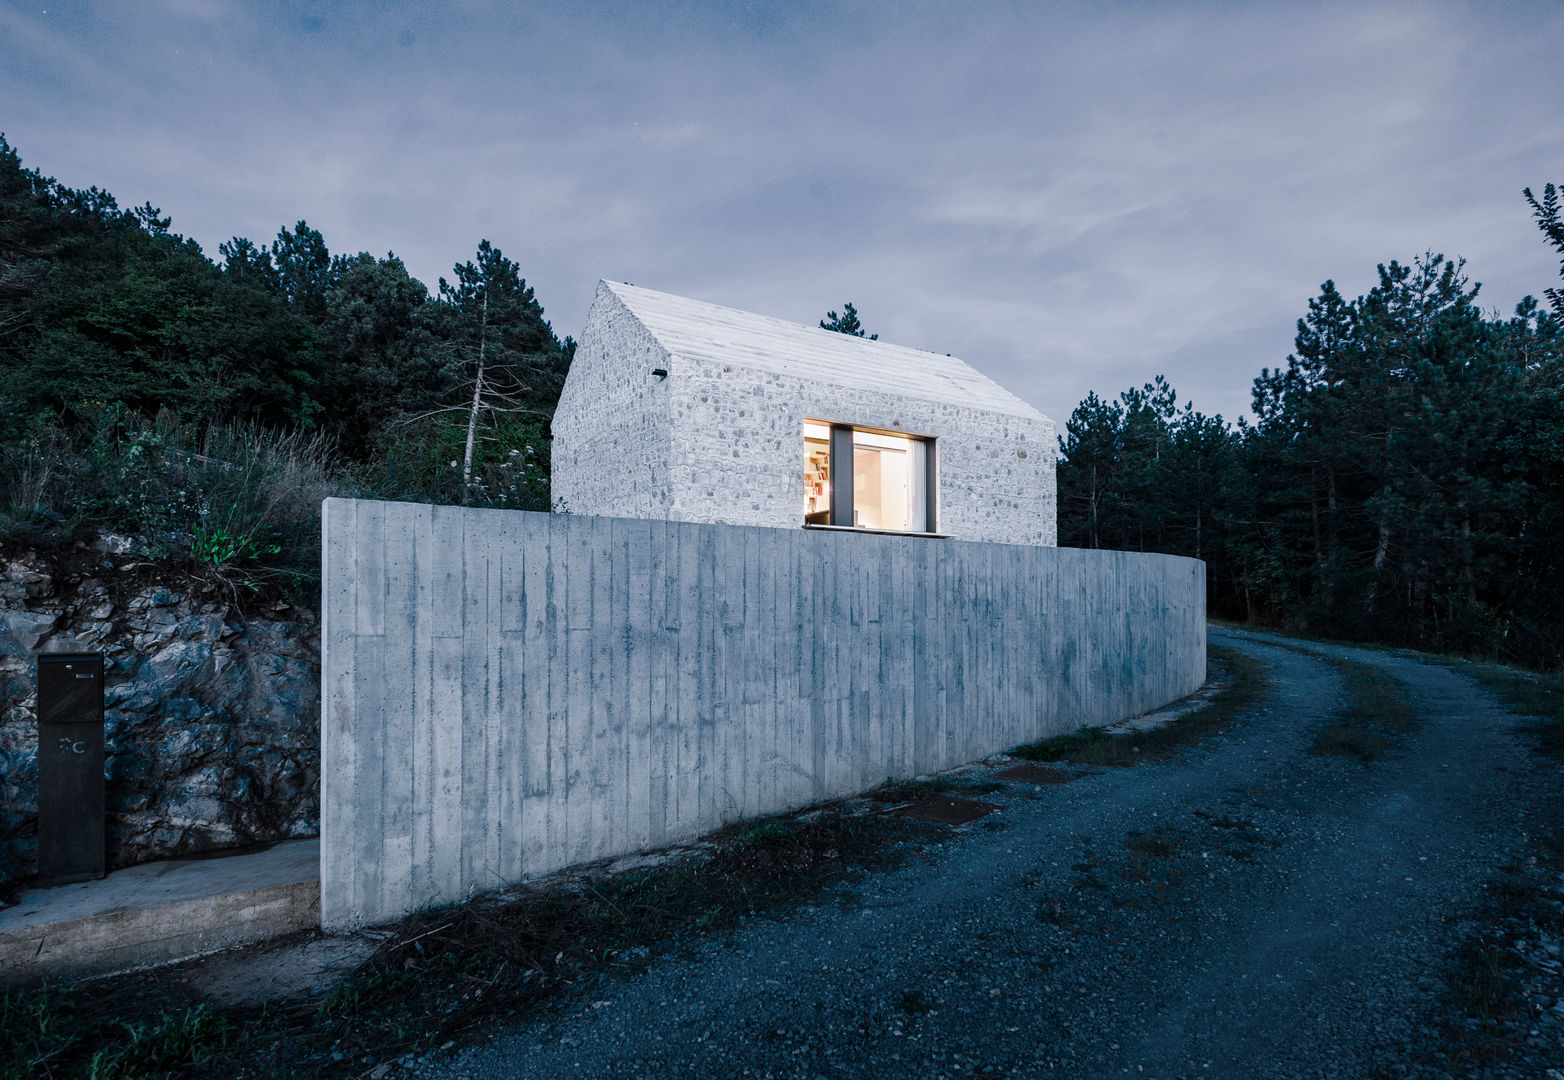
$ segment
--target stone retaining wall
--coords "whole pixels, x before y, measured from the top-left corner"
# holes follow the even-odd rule
[[[318,632],[313,612],[275,605],[262,616],[241,617],[221,587],[152,563],[127,537],[109,537],[55,553],[9,547],[0,559],[0,889],[36,872],[37,800],[35,654],[50,651],[100,651],[106,654],[106,758],[108,862],[111,868],[157,859],[314,834],[318,828],[319,697]]]

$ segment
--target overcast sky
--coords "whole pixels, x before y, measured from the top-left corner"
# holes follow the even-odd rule
[[[333,253],[394,250],[430,288],[487,237],[518,262],[559,335],[578,334],[597,279],[609,278],[811,324],[849,299],[881,339],[960,356],[1061,424],[1089,389],[1108,396],[1163,372],[1200,410],[1237,417],[1259,368],[1284,362],[1300,315],[1327,277],[1351,297],[1373,286],[1376,263],[1432,251],[1465,256],[1486,306],[1508,312],[1522,296],[1558,284],[1557,263],[1531,219],[1520,189],[1564,182],[1564,4],[1124,4],[314,3],[154,0],[0,3],[0,128],[29,165],[72,186],[104,186],[126,206],[152,201],[210,253],[234,234],[264,242],[301,217],[322,231]]]

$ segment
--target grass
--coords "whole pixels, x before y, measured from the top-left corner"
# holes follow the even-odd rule
[[[948,795],[960,797],[975,797],[1006,790],[1007,784],[989,779],[966,779],[959,776],[936,776],[888,783],[870,793],[869,797],[883,804],[907,803],[932,795]]]
[[[1345,682],[1346,701],[1329,724],[1318,732],[1310,749],[1311,753],[1355,758],[1361,761],[1372,761],[1394,744],[1397,736],[1411,732],[1417,717],[1403,684],[1373,665],[1332,655],[1297,644],[1272,642],[1275,647],[1287,649],[1324,662],[1336,670]]]
[[[1514,962],[1502,944],[1474,941],[1466,944],[1459,952],[1448,974],[1446,996],[1450,1005],[1459,1012],[1480,1021],[1499,1020],[1520,1008],[1518,996],[1519,983],[1510,972]]]
[[[6,993],[0,1008],[0,1079],[79,1077],[357,1077],[377,1063],[437,1047],[468,1033],[587,989],[597,981],[644,965],[654,947],[675,946],[694,935],[731,928],[746,918],[808,902],[864,869],[897,863],[914,849],[907,842],[940,836],[938,828],[897,816],[852,813],[838,802],[809,813],[732,826],[692,854],[645,870],[610,877],[599,869],[405,919],[370,959],[322,999],[287,1002],[249,1009],[216,1010],[192,998],[174,972],[149,972],[96,982]]]
[[[89,1077],[93,1080],[133,1080],[191,1075],[220,1061],[238,1030],[236,1023],[204,1004],[150,1011],[146,1019],[130,1020],[98,1015],[90,1007],[83,993],[72,987],[47,987],[37,991],[6,990],[0,1009],[0,1029],[7,1049],[0,1055],[0,1074],[7,1078],[71,1076]]]
[[[1506,869],[1503,876],[1488,886],[1489,897],[1477,920],[1478,926],[1466,938],[1444,970],[1444,990],[1424,1025],[1430,1033],[1427,1045],[1413,1052],[1411,1061],[1443,1075],[1520,1075],[1525,1061],[1535,1062],[1535,1045],[1528,1047],[1537,1024],[1537,1012],[1557,997],[1557,976],[1538,978],[1512,946],[1525,942],[1526,951],[1539,949],[1543,941],[1564,935],[1564,836],[1554,812],[1548,825],[1529,837],[1529,854]],[[1375,1080],[1403,1074],[1384,1071],[1375,1074]]]
[[[1445,665],[1473,678],[1514,713],[1534,719],[1527,730],[1534,736],[1539,751],[1555,759],[1564,760],[1564,675],[1536,673],[1493,664],[1447,659]]]
[[[1230,687],[1204,704],[1172,722],[1144,732],[1114,735],[1098,727],[1017,747],[1010,754],[1032,761],[1059,761],[1108,766],[1128,766],[1166,756],[1229,726],[1234,720],[1254,706],[1270,688],[1268,670],[1261,661],[1231,649],[1210,645],[1207,656],[1229,676]]]
[[[1091,926],[1092,911],[1103,912],[1106,905],[1146,914],[1178,902],[1186,875],[1191,838],[1181,830],[1163,826],[1150,833],[1132,831],[1123,840],[1123,850],[1101,855],[1088,843],[1084,845],[1067,887],[1051,888],[1039,898],[1036,915],[1041,922],[1069,929]],[[1100,903],[1082,902],[1083,894],[1102,898]],[[1100,930],[1109,932],[1108,925],[1097,923]]]

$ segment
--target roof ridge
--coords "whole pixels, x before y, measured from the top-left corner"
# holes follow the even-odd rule
[[[724,360],[741,366],[797,376],[819,378],[906,396],[1038,419],[1048,419],[1034,407],[958,357],[891,342],[858,337],[724,305],[605,279],[601,281],[671,354]],[[874,369],[853,371],[842,366],[851,363],[842,353],[857,351]]]

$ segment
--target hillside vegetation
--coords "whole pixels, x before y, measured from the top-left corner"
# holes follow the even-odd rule
[[[90,528],[137,534],[157,554],[254,586],[272,579],[302,598],[316,585],[319,499],[330,494],[543,510],[548,508],[548,427],[575,345],[555,335],[518,266],[486,241],[431,292],[392,254],[331,254],[322,235],[301,220],[264,245],[236,236],[210,258],[150,204],[128,211],[100,189],[72,190],[30,168],[0,135],[0,539],[53,543]],[[1252,423],[1198,413],[1162,376],[1113,398],[1089,395],[1068,418],[1058,473],[1061,544],[1165,552],[1206,560],[1212,612],[1254,622],[1505,659],[1536,667],[1564,667],[1564,288],[1524,300],[1509,317],[1483,311],[1462,262],[1431,253],[1380,267],[1378,286],[1350,301],[1327,281],[1298,324],[1295,353],[1254,379]],[[1524,193],[1545,240],[1564,254],[1559,194],[1550,183],[1539,198]],[[851,304],[826,327],[862,334]]]
[[[162,553],[232,571],[248,582],[271,576],[306,587],[318,558],[318,500],[330,493],[535,509],[547,509],[547,428],[575,343],[557,338],[517,266],[486,240],[431,293],[394,254],[331,254],[321,234],[302,220],[264,245],[239,236],[221,245],[215,262],[150,204],[127,211],[102,189],[72,190],[26,166],[0,135],[0,510],[0,536],[47,543],[86,526],[139,534]]]

